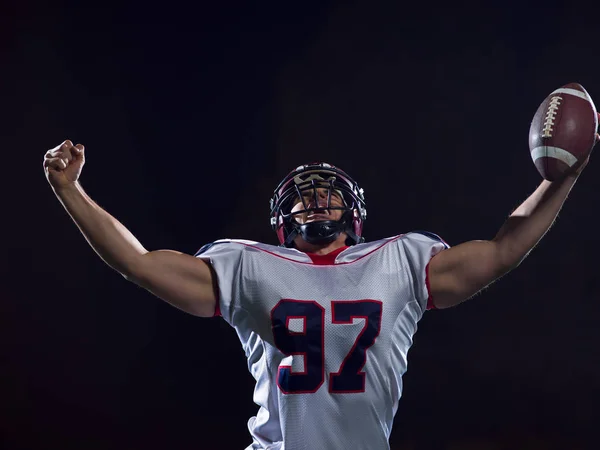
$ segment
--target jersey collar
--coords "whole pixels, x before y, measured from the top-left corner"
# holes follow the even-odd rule
[[[331,252],[324,255],[320,255],[312,253],[306,253],[311,259],[314,265],[334,265],[336,257],[342,252],[348,248],[348,246],[343,246]]]

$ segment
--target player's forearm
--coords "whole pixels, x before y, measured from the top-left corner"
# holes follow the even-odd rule
[[[577,178],[576,176],[570,176],[558,182],[543,181],[529,198],[524,201],[510,216],[503,225],[494,239],[499,244],[504,266],[516,267],[536,245],[553,224]]]
[[[147,251],[129,230],[94,202],[77,182],[69,187],[55,193],[90,245],[103,260],[111,267],[126,277],[130,275],[133,269],[140,259]]]

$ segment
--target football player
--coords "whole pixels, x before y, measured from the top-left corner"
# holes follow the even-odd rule
[[[434,233],[414,232],[365,243],[361,233],[367,213],[363,191],[349,175],[326,162],[298,166],[278,186],[271,201],[271,223],[281,245],[277,246],[242,240],[220,240],[203,247],[194,257],[171,250],[148,251],[123,225],[96,204],[84,191],[78,181],[84,162],[84,147],[67,140],[45,154],[44,169],[53,190],[94,250],[110,266],[125,277],[181,310],[200,317],[221,316],[236,330],[248,360],[249,371],[256,380],[254,399],[260,409],[247,423],[253,441],[247,449],[389,449],[388,440],[402,390],[402,377],[407,367],[407,355],[419,320],[428,308],[445,308],[457,305],[520,264],[552,224],[581,170],[557,182],[543,181],[536,191],[512,213],[493,239],[466,242],[451,248]]]

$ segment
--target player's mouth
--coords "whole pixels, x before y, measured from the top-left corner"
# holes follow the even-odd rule
[[[311,214],[307,216],[307,221],[327,220],[330,220],[330,215],[328,214],[324,214],[318,213],[320,214]]]

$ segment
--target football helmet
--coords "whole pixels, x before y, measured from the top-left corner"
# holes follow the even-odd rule
[[[322,162],[299,166],[288,174],[277,187],[270,202],[271,218],[271,226],[277,234],[281,246],[288,247],[294,247],[293,241],[299,233],[305,241],[314,244],[325,244],[333,241],[344,231],[347,236],[346,245],[353,245],[364,241],[362,234],[363,224],[367,215],[364,192],[350,176],[340,169],[327,163]],[[342,210],[342,216],[339,221],[331,220],[323,220],[300,224],[296,219],[296,215],[313,212],[318,210]],[[331,198],[333,191],[342,198],[343,206],[332,206]],[[322,204],[318,201],[319,197],[317,190],[327,189],[327,202]],[[315,207],[310,207],[305,198],[307,190],[316,201]],[[299,200],[305,207],[292,213],[292,209]]]

